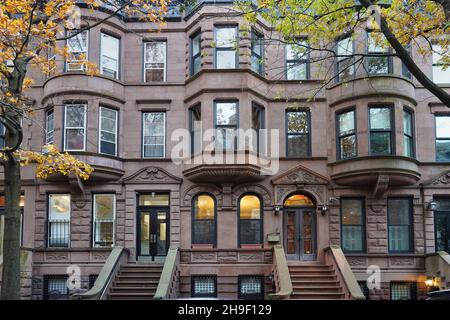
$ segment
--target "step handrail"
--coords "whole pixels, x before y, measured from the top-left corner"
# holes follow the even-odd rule
[[[161,275],[156,292],[153,299],[166,299],[173,298],[172,293],[172,289],[178,280],[178,274],[177,276],[179,262],[180,260],[179,247],[173,246],[169,248],[165,261]]]
[[[447,252],[443,251],[438,251],[433,253],[425,255],[425,261],[426,277],[433,277],[438,278],[439,282],[436,284],[441,290],[447,288],[447,282],[449,282],[450,276],[450,256]],[[443,281],[441,280],[446,279]]]
[[[92,288],[84,293],[76,294],[72,297],[75,299],[86,300],[103,300],[106,298],[106,294],[114,278],[122,265],[128,262],[129,250],[120,246],[116,246],[112,250],[100,272]]]
[[[340,278],[343,280],[345,288],[347,291],[350,299],[355,300],[364,300],[366,299],[346,258],[340,246],[332,245],[325,249],[326,259],[329,259],[335,268],[339,273]]]
[[[270,298],[277,299],[288,299],[293,292],[293,288],[286,257],[283,246],[279,244],[273,246],[273,265],[274,279],[276,286],[277,292],[269,295]]]

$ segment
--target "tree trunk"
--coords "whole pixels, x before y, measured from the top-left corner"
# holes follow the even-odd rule
[[[20,204],[21,188],[20,165],[16,159],[11,159],[4,162],[5,196],[6,202],[5,215],[3,251],[3,270],[2,275],[1,300],[16,300],[20,299],[20,242],[21,220],[21,211]]]

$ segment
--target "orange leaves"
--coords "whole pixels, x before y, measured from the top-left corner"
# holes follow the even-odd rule
[[[93,170],[91,166],[77,159],[73,156],[67,153],[60,153],[54,145],[45,145],[43,153],[41,153],[30,151],[21,151],[17,153],[20,157],[20,162],[22,166],[26,166],[32,163],[37,163],[36,174],[37,178],[46,179],[50,174],[60,173],[67,176],[70,175],[75,175],[84,180],[88,179]]]

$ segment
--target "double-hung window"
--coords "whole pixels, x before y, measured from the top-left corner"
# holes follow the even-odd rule
[[[253,144],[252,148],[254,152],[255,152],[259,155],[266,155],[266,144],[265,123],[265,109],[258,104],[254,103],[252,105],[252,130],[254,130],[255,136],[256,139],[252,140]]]
[[[304,80],[309,79],[309,53],[308,46],[306,40],[300,40],[295,44],[286,44],[286,80]]]
[[[223,26],[219,27],[215,27],[215,69],[234,69],[238,67],[238,56],[237,49],[238,41],[237,43],[238,30],[236,26]]]
[[[365,252],[365,226],[364,203],[364,199],[352,198],[341,198],[341,235],[343,252]]]
[[[354,157],[357,155],[356,142],[356,128],[355,109],[343,112],[342,112],[337,115],[338,142],[338,159],[345,159]]]
[[[370,155],[386,155],[393,154],[392,137],[392,122],[393,124],[392,115],[392,107],[377,106],[377,107],[369,107],[370,139],[369,143],[370,147]]]
[[[403,155],[407,157],[414,157],[414,148],[414,113],[408,109],[404,109],[403,112],[403,125],[404,137],[403,141],[404,145],[404,153]]]
[[[388,242],[389,252],[412,252],[412,235],[413,229],[412,216],[413,214],[412,199],[408,198],[388,198]]]
[[[104,107],[100,107],[99,112],[99,133],[100,131],[99,140],[99,152],[105,154],[116,156],[117,154],[117,134],[118,112],[119,111]]]
[[[241,197],[238,204],[239,205],[238,234],[238,242],[239,246],[246,245],[251,244],[249,245],[263,244],[263,207],[262,200],[257,196],[248,194]]]
[[[192,244],[196,244],[216,246],[216,203],[215,199],[211,196],[207,194],[200,194],[195,197],[193,201],[192,231]]]
[[[436,115],[435,121],[436,123],[436,161],[450,161],[450,115]]]
[[[71,207],[71,198],[70,194],[50,194],[48,200],[48,221],[47,236],[48,240],[47,243],[48,247],[70,247],[70,229]]]
[[[342,39],[337,42],[336,52],[337,56],[337,67],[336,67],[338,75],[337,79],[338,81],[347,80],[354,75],[355,68],[354,63],[354,47],[353,40],[351,37],[347,37]]]
[[[115,222],[116,202],[116,198],[114,194],[94,194],[94,211],[93,234],[93,247],[110,247],[114,246],[115,234]]]
[[[86,110],[87,108],[85,104],[71,104],[69,105],[65,105],[65,111],[64,142],[64,151],[84,151],[86,143]]]
[[[195,34],[190,38],[190,50],[191,54],[190,65],[190,75],[194,75],[200,71],[201,67],[201,33],[199,32]]]
[[[381,36],[381,40],[379,35],[373,32],[367,32],[368,40],[368,44],[367,55],[368,53],[367,62],[367,72],[370,74],[387,74],[391,72],[391,67],[390,58],[387,54],[389,53],[389,49],[384,45],[384,37]]]
[[[237,146],[237,136],[236,136],[238,125],[238,104],[236,101],[232,102],[227,102],[215,102],[214,106],[215,108],[214,112],[215,116],[215,141],[216,149],[221,150],[235,150]]]
[[[165,138],[166,112],[144,112],[143,115],[143,158],[161,158],[165,157]]]
[[[45,114],[45,127],[46,131],[45,136],[45,144],[54,144],[54,109],[52,108],[50,109],[48,109]]]
[[[252,70],[260,75],[263,75],[264,69],[264,37],[260,34],[259,34],[252,30],[251,35],[251,68]]]
[[[69,53],[68,59],[66,63],[66,71],[85,71],[85,63],[88,59],[88,30],[83,31],[75,30],[67,30],[67,36],[68,37],[67,43],[68,55]]]
[[[450,82],[450,65],[446,62],[445,62],[441,59],[449,52],[445,53],[440,45],[434,45],[432,46],[433,52],[433,81],[437,84],[449,84]]]
[[[152,41],[150,42],[144,42],[144,82],[161,82],[166,81],[166,53],[167,41]]]
[[[101,32],[101,74],[115,79],[119,79],[119,70],[120,44],[120,40],[117,38]]]
[[[300,111],[288,110],[286,113],[287,141],[286,145],[287,149],[287,157],[306,157],[310,156],[310,113],[307,111]]]
[[[201,110],[201,105],[197,105],[189,109],[189,114],[190,126],[189,124],[191,143],[191,155],[196,154],[202,150],[202,133]]]

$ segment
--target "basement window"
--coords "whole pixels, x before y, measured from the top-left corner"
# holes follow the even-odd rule
[[[43,300],[69,300],[69,291],[67,286],[67,282],[68,276],[66,275],[44,275],[44,285]]]
[[[264,300],[264,276],[256,275],[247,275],[243,276],[238,276],[238,299],[260,300]]]
[[[416,300],[417,298],[417,283],[413,282],[391,282],[390,287],[390,296],[391,300]]]
[[[191,283],[191,297],[217,297],[217,276],[213,275],[204,275],[200,276],[192,276]]]

